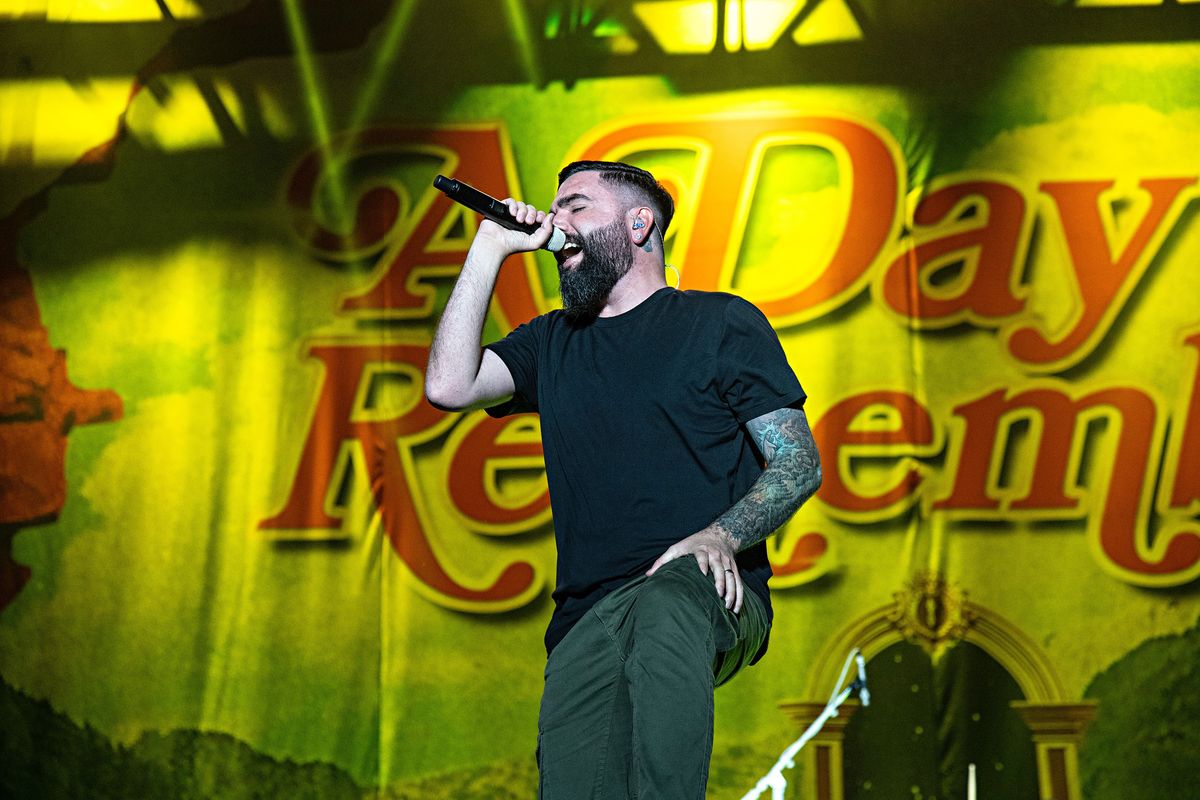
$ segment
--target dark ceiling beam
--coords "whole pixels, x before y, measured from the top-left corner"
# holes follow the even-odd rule
[[[592,32],[593,24],[562,32],[554,39],[541,38],[549,3],[525,0],[546,83],[618,75],[680,75],[696,82],[732,68],[751,85],[784,78],[802,68],[807,80],[887,82],[905,62],[921,64],[944,57],[955,63],[976,55],[1041,46],[1124,44],[1175,44],[1200,42],[1200,3],[1108,8],[1057,6],[1038,0],[950,5],[935,3],[938,12],[922,17],[910,6],[903,17],[889,16],[886,5],[852,3],[866,36],[858,42],[797,46],[785,35],[770,52],[725,52],[719,35],[716,51],[701,56],[665,54],[632,13],[630,1],[597,7],[620,20],[640,44],[635,54],[613,54]],[[137,74],[149,78],[168,73],[220,67],[255,59],[291,58],[293,48],[278,1],[254,0],[241,10],[211,20],[110,23],[53,22],[16,18],[0,21],[0,80],[60,77],[76,80]],[[415,14],[403,57],[405,68],[447,72],[460,84],[522,83],[526,73],[506,27],[480,15],[477,1],[441,0]],[[305,0],[304,11],[317,53],[347,52],[367,45],[373,31],[386,19],[392,0],[360,0],[349,15],[345,6],[318,0]],[[460,19],[448,44],[444,20]]]

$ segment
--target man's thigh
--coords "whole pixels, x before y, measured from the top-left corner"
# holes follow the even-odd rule
[[[725,608],[710,579],[691,556],[666,564],[652,576],[640,576],[598,602],[557,646],[546,664],[546,682],[539,719],[539,763],[543,797],[624,797],[630,776],[631,742],[635,738],[627,663],[651,638],[665,636],[675,650],[699,651],[690,684],[707,695],[708,717],[699,721],[711,737],[711,689],[728,679],[756,653],[766,632],[765,613],[761,600],[747,590],[740,615]],[[677,707],[659,708],[664,719],[676,717]],[[707,748],[696,747],[707,762]],[[660,693],[653,688],[642,700]],[[681,637],[691,644],[679,648]],[[658,716],[649,706],[642,711]]]
[[[591,798],[605,781],[605,773],[616,763],[624,763],[629,757],[622,742],[628,742],[630,730],[629,705],[620,656],[608,633],[593,612],[589,612],[572,629],[553,651],[546,664],[544,689],[539,716],[538,755],[541,798]]]
[[[711,636],[715,655],[712,666],[716,686],[726,682],[752,659],[761,646],[769,630],[765,606],[760,597],[748,588],[744,591],[742,608],[737,614],[726,608],[710,576],[703,573],[694,557],[688,556],[666,563],[652,576],[640,576],[602,600],[594,609],[625,658],[629,654],[638,631],[654,633],[682,628],[691,636],[701,639]]]

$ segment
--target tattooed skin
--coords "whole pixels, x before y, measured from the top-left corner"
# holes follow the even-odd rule
[[[728,534],[738,552],[765,539],[787,521],[792,515],[820,486],[822,477],[818,452],[803,409],[783,408],[747,422],[747,430],[767,463],[766,468],[745,496],[715,521],[714,525]]]

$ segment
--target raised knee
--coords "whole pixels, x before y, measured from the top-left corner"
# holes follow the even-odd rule
[[[637,616],[639,628],[662,621],[681,623],[706,620],[709,616],[707,608],[710,593],[715,596],[715,590],[707,576],[702,573],[694,558],[689,556],[668,563],[647,579],[640,592],[637,601]]]

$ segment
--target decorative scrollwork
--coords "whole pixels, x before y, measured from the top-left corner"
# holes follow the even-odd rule
[[[949,646],[963,638],[974,623],[977,616],[966,601],[966,592],[956,585],[949,583],[941,573],[923,571],[914,574],[901,591],[894,593],[895,605],[887,617],[889,623],[894,626],[907,641],[919,645],[936,658]]]

